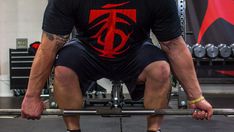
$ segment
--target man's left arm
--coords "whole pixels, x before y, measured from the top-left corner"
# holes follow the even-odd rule
[[[186,45],[182,37],[178,37],[176,38],[168,41],[160,42],[161,47],[163,51],[165,51],[168,57],[173,73],[177,78],[180,82],[184,89],[188,97],[188,100],[198,100],[198,99],[203,97],[202,93],[196,74],[191,54],[186,46]],[[195,109],[199,109],[202,111],[193,114],[193,117],[197,119],[203,119],[205,118],[210,119],[213,113],[212,106],[204,99],[202,99],[190,105],[190,107]]]

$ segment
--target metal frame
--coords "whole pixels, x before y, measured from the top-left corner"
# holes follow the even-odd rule
[[[186,0],[177,0],[178,15],[179,15],[181,27],[182,33],[182,35],[185,41],[186,41]]]
[[[117,108],[121,108],[123,106],[124,102],[123,89],[122,82],[120,81],[112,81],[112,85],[111,98],[111,107]]]

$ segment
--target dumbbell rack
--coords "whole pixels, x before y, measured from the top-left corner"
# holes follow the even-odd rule
[[[211,84],[217,83],[226,84],[232,84],[234,83],[234,79],[233,77],[234,75],[229,74],[228,72],[234,71],[233,67],[234,65],[234,43],[230,46],[229,46],[225,44],[218,44],[220,45],[216,46],[213,44],[208,44],[204,46],[200,44],[197,44],[192,46],[186,46],[190,49],[191,55],[192,53],[194,63],[196,70],[197,75],[200,83]],[[221,47],[225,45],[225,48]],[[215,49],[210,49],[213,48]]]
[[[233,84],[234,82],[234,78],[233,76],[223,75],[218,72],[221,71],[233,71],[234,62],[234,58],[225,58],[227,59],[219,58],[212,59],[208,58],[202,58],[198,59],[194,59],[194,62],[198,78],[200,83],[207,84],[213,83],[212,84],[218,83],[225,84]]]

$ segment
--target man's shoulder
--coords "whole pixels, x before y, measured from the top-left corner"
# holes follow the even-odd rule
[[[156,10],[160,7],[162,7],[162,6],[165,2],[166,1],[168,0],[145,0],[145,1],[150,9],[152,10]]]
[[[49,7],[48,5],[49,9],[55,9],[62,12],[71,12],[74,7],[74,2],[80,1],[78,0],[49,0]]]
[[[155,4],[159,6],[161,6],[159,5],[163,3],[168,0],[145,0],[148,1],[150,3]]]
[[[49,4],[50,3],[58,7],[71,6],[73,5],[74,0],[49,0]],[[76,0],[76,1],[77,1],[78,0]]]
[[[75,0],[49,0],[49,2],[58,3],[63,3],[64,4],[69,3]]]

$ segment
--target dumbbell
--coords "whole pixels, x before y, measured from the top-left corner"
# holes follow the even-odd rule
[[[220,44],[218,47],[220,57],[225,58],[227,58],[231,56],[231,51],[232,53],[231,48],[231,47],[225,44]]]
[[[216,58],[218,56],[219,52],[218,47],[213,45],[214,44],[207,44],[205,47],[206,51],[206,55],[210,58]]]
[[[186,45],[189,50],[192,55],[193,53],[192,47],[188,44]]]
[[[200,44],[196,44],[192,46],[193,55],[197,58],[201,58],[205,57],[206,52],[205,47]]]
[[[232,57],[234,57],[234,44],[233,44],[229,47],[231,47],[232,53]]]

